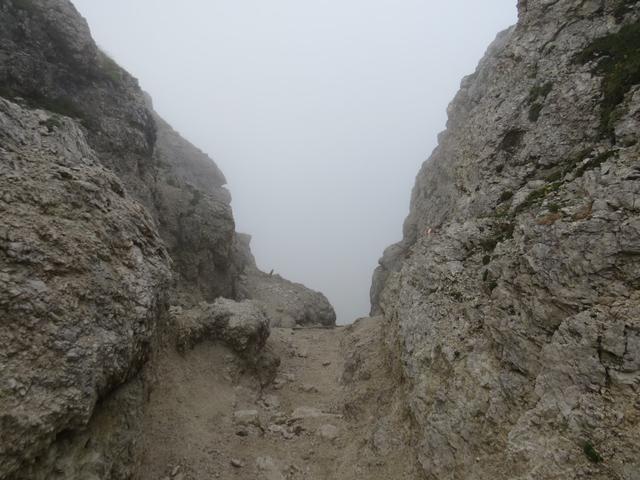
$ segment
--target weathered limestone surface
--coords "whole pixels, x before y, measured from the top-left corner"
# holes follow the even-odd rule
[[[405,375],[411,387],[407,400],[420,437],[418,452],[426,479],[604,479],[636,480],[640,471],[640,312],[640,85],[640,2],[633,1],[520,0],[518,25],[500,34],[473,75],[467,77],[449,108],[448,129],[439,137],[439,145],[418,175],[402,242],[385,252],[372,287],[373,311],[382,311],[391,324]]]
[[[101,165],[81,129],[72,120],[41,110],[31,111],[0,98],[0,306],[0,478],[20,478],[39,479],[51,478],[52,471],[69,472],[68,467],[82,476],[83,469],[99,465],[105,472],[120,471],[127,457],[98,458],[103,454],[91,444],[79,453],[72,450],[69,432],[86,429],[99,401],[136,376],[148,356],[162,310],[169,276],[170,259],[144,208],[127,194],[119,178]],[[119,450],[126,451],[135,439],[123,431],[117,441]],[[60,463],[56,452],[62,441],[70,464]],[[105,427],[104,434],[96,443],[111,443],[109,428]],[[135,409],[130,409],[132,424],[137,418]],[[48,456],[40,457],[47,448]]]

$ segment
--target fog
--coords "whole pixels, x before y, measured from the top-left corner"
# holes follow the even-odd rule
[[[153,97],[156,110],[186,138],[208,153],[227,175],[238,230],[253,235],[252,247],[260,267],[324,292],[336,308],[339,323],[348,323],[368,312],[370,277],[385,246],[401,239],[401,225],[408,211],[411,190],[417,170],[436,145],[436,136],[446,123],[446,108],[458,88],[461,78],[472,71],[497,32],[516,22],[516,0],[317,0],[313,1],[293,0],[74,0],[78,9],[87,19],[98,44],[132,74]]]

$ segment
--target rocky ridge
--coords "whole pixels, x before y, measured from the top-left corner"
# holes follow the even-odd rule
[[[396,339],[396,351],[409,386],[406,402],[411,411],[419,441],[417,451],[426,479],[637,479],[640,468],[636,447],[640,439],[640,338],[638,282],[640,271],[639,159],[640,95],[640,1],[520,0],[518,25],[500,34],[473,75],[465,79],[449,110],[449,120],[438,146],[417,177],[402,242],[387,249],[373,280],[372,311],[384,314],[387,336]]]

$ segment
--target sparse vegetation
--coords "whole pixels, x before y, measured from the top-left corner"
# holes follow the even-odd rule
[[[503,138],[500,145],[500,149],[508,153],[513,154],[519,147],[522,142],[525,132],[521,130],[509,130]]]
[[[513,233],[515,228],[515,224],[510,221],[496,224],[494,228],[493,235],[481,241],[480,245],[483,250],[487,252],[493,252],[495,249],[498,243],[509,239],[513,237]]]
[[[603,461],[603,457],[599,454],[591,442],[587,441],[583,447],[583,452],[591,462],[596,463],[600,463]]]
[[[553,82],[547,82],[541,85],[537,84],[531,89],[528,100],[531,105],[529,110],[528,117],[531,122],[536,122],[538,119],[542,110],[544,101],[551,91],[553,87]]]
[[[115,83],[121,82],[123,74],[123,70],[110,56],[103,52],[104,51],[99,50],[99,61],[100,67],[102,71],[108,79]]]
[[[537,203],[541,201],[548,195],[558,190],[562,183],[560,182],[552,182],[540,188],[529,193],[525,200],[516,208],[515,213],[518,213],[526,209],[531,207]]]
[[[500,203],[506,202],[506,201],[510,200],[513,196],[513,192],[511,191],[506,191],[502,193],[499,199]]]
[[[530,110],[529,108],[528,118],[531,122],[535,122],[539,119],[543,105],[539,103],[534,103],[536,104],[531,105]]]
[[[583,64],[594,61],[596,62],[592,70],[593,73],[604,76],[601,87],[603,96],[600,115],[601,116],[599,129],[602,137],[615,141],[615,111],[632,87],[640,82],[640,31],[640,22],[624,26],[618,33],[605,36],[595,40],[576,57],[576,61]],[[623,2],[618,8],[626,8],[627,2]]]
[[[541,85],[537,84],[531,90],[529,96],[529,103],[534,103],[540,99],[544,101],[551,91],[553,87],[553,82],[547,82]]]
[[[584,149],[574,155],[567,161],[556,167],[554,167],[552,172],[545,177],[545,181],[550,182],[556,182],[562,180],[565,176],[567,174],[571,172],[592,153],[593,149]]]
[[[636,4],[636,0],[620,0],[613,10],[613,14],[619,24],[623,20],[625,15],[631,11]]]
[[[46,127],[49,132],[51,132],[58,128],[60,128],[62,125],[60,118],[55,115],[53,115],[41,123],[42,125]]]
[[[576,178],[582,177],[586,171],[594,169],[599,167],[608,159],[617,154],[617,150],[610,150],[600,154],[584,163],[576,170]]]
[[[37,93],[29,94],[22,94],[27,103],[35,107],[44,109],[57,114],[81,120],[85,120],[85,115],[76,105],[70,97],[65,97],[49,98]]]

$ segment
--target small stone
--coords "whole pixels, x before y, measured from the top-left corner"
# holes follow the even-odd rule
[[[258,457],[256,460],[256,465],[258,469],[262,473],[262,477],[266,480],[285,480],[285,478],[273,459],[270,457]]]
[[[323,413],[319,409],[311,407],[297,407],[294,411],[291,417],[292,420],[299,420],[307,418],[317,418],[323,416]]]
[[[171,476],[174,477],[179,473],[181,467],[179,466],[181,465],[178,465],[174,467],[171,472]]]
[[[282,426],[274,424],[272,424],[267,429],[270,433],[277,434],[281,434],[283,431],[284,433],[284,428]]]
[[[259,413],[255,410],[242,410],[234,412],[234,421],[237,425],[246,426],[254,426],[259,427],[260,425]]]
[[[323,368],[324,367],[327,367],[331,365],[332,362],[330,361],[326,361],[322,363]]]
[[[304,384],[298,389],[302,392],[309,393],[318,393],[319,391],[315,386],[308,384]]]
[[[236,459],[232,459],[231,458],[230,463],[234,468],[243,468],[244,466],[244,464],[240,461]]]
[[[338,436],[338,432],[339,432],[338,428],[333,425],[325,424],[318,429],[317,434],[322,438],[329,441],[334,441]]]
[[[269,409],[276,409],[280,407],[280,401],[278,397],[274,395],[266,395],[263,400],[262,402],[265,407]]]

